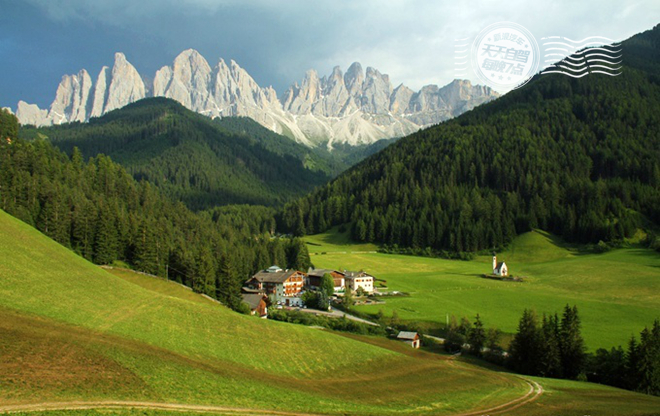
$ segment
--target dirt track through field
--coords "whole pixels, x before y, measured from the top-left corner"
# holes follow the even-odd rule
[[[510,411],[531,403],[538,399],[543,393],[543,387],[535,381],[532,381],[522,377],[518,377],[529,385],[529,389],[526,394],[518,398],[492,408],[451,415],[452,416],[466,416],[489,415],[498,414]]]
[[[39,412],[53,410],[79,410],[102,409],[131,409],[129,408],[204,413],[212,413],[230,415],[234,414],[247,415],[280,416],[320,416],[317,414],[269,410],[238,408],[219,406],[165,403],[134,401],[69,401],[67,402],[58,402],[0,406],[0,413]],[[498,414],[513,410],[533,402],[543,394],[543,388],[536,382],[519,377],[529,385],[529,389],[527,393],[520,397],[500,405],[486,409],[477,410],[447,416],[470,416]]]

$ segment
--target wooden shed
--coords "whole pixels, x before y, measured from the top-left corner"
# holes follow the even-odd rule
[[[397,334],[397,339],[404,342],[408,344],[413,348],[417,348],[416,349],[420,347],[420,337],[418,333],[416,332],[400,331],[398,335]]]

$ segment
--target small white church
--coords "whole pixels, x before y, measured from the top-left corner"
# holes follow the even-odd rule
[[[496,276],[508,276],[508,268],[505,262],[503,261],[498,263],[497,260],[496,253],[493,253],[492,264],[493,270],[493,274]]]

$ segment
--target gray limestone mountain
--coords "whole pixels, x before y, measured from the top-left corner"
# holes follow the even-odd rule
[[[369,144],[381,139],[405,136],[423,127],[449,119],[497,97],[497,93],[488,87],[476,86],[465,80],[456,80],[441,88],[435,85],[429,85],[416,92],[403,85],[393,88],[389,76],[369,67],[364,71],[359,63],[352,64],[344,74],[339,67],[335,67],[329,76],[319,77],[316,71],[309,70],[300,84],[295,83],[279,99],[273,87],[261,88],[250,75],[233,60],[227,64],[221,58],[213,68],[197,51],[189,49],[177,56],[171,66],[165,66],[157,71],[149,86],[122,53],[116,53],[113,68],[103,67],[94,83],[85,69],[74,75],[65,75],[58,87],[55,99],[48,110],[20,101],[16,109],[16,114],[21,123],[42,126],[78,121],[83,122],[148,96],[161,96],[173,99],[192,110],[210,117],[235,116],[247,116],[268,128],[309,146],[343,144],[356,145]]]
[[[77,121],[82,122],[87,121],[91,117],[97,117],[143,98],[147,96],[144,82],[138,72],[126,59],[122,53],[116,53],[112,71],[107,67],[102,67],[95,84],[85,69],[81,70],[77,75],[65,75],[57,88],[56,96],[49,110],[41,110],[36,106],[19,101],[16,112],[17,117],[22,124],[32,124],[40,126],[65,123]]]

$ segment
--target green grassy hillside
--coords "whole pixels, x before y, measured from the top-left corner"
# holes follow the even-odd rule
[[[215,300],[203,296],[194,292],[188,287],[170,280],[155,276],[146,274],[128,269],[122,268],[115,268],[103,267],[106,271],[122,279],[149,290],[163,295],[207,305],[212,305],[217,304]]]
[[[369,243],[356,243],[352,241],[348,232],[339,232],[336,227],[329,231],[330,232],[314,235],[306,236],[305,239],[308,245],[308,252],[315,254],[341,252],[364,252],[375,251],[379,248],[377,245]]]
[[[0,277],[0,336],[2,340],[0,374],[0,405],[48,401],[87,400],[142,400],[331,413],[379,414],[436,411],[452,413],[493,406],[517,398],[529,388],[521,379],[507,375],[496,375],[468,364],[448,362],[446,357],[422,352],[402,354],[401,344],[384,340],[377,345],[311,328],[263,320],[234,313],[217,304],[194,301],[135,278],[117,277],[75,255],[20,221],[0,211]]]
[[[410,349],[403,344],[380,338],[345,335],[239,315],[169,282],[126,271],[114,270],[115,275],[93,265],[0,210],[0,340],[0,412],[12,405],[49,403],[53,406],[66,406],[75,401],[132,401],[232,407],[241,412],[257,409],[333,414],[455,414],[501,406],[516,413],[528,408],[535,414],[585,414],[596,408],[601,415],[615,415],[625,408],[628,414],[648,415],[660,405],[658,398],[587,384],[538,379],[549,394],[524,396],[531,390],[528,383],[516,376],[485,369],[459,359]],[[167,410],[48,410],[44,415],[81,414],[156,415],[184,414]],[[236,412],[204,411],[210,415]],[[526,401],[523,407],[514,408],[520,400]]]
[[[602,254],[584,254],[545,232],[533,231],[517,237],[507,251],[498,255],[498,259],[507,261],[511,274],[528,277],[524,283],[506,282],[480,278],[482,274],[491,272],[491,256],[481,256],[471,261],[463,261],[365,252],[365,244],[336,244],[346,238],[328,233],[309,237],[311,258],[314,266],[354,270],[363,269],[386,281],[389,289],[407,292],[412,296],[388,298],[385,304],[357,307],[362,311],[372,313],[383,310],[387,316],[395,309],[402,319],[444,323],[447,314],[473,318],[478,312],[487,326],[493,326],[510,333],[514,332],[524,308],[533,308],[540,312],[560,312],[565,304],[577,305],[582,319],[583,334],[588,347],[592,350],[626,344],[629,338],[651,323],[660,315],[660,255],[652,250],[637,248],[618,249]]]

